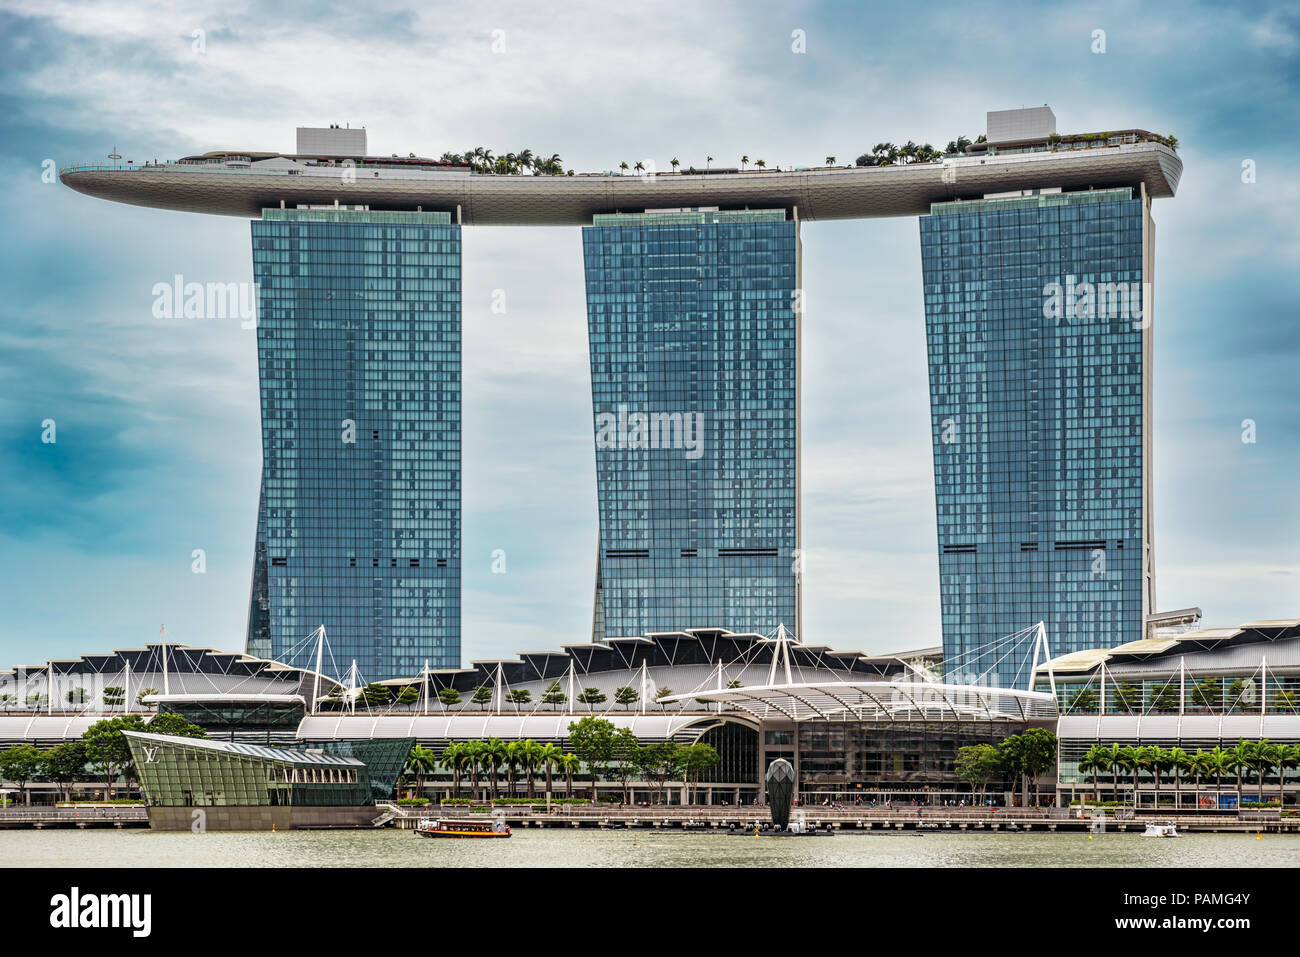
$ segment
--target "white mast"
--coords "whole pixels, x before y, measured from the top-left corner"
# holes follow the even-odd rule
[[[323,652],[323,645],[325,629],[322,623],[317,630],[317,650],[313,684],[313,702],[312,700],[313,713],[316,713],[319,709],[320,674],[322,666]]]
[[[160,627],[160,635],[163,675],[163,682],[164,686],[163,691],[164,695],[170,694],[169,685],[169,678],[168,659],[166,641],[165,624]]]
[[[130,663],[129,658],[124,657],[124,685],[123,689],[124,695],[124,714],[130,714]]]
[[[429,661],[425,659],[422,676],[423,714],[427,716],[429,712],[429,694],[430,690],[429,683]]]

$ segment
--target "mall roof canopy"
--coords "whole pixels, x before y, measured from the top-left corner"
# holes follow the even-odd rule
[[[951,685],[927,681],[897,682],[840,682],[763,685],[671,696],[661,700],[671,702],[694,698],[722,704],[763,720],[782,718],[795,721],[816,720],[910,720],[953,719],[957,720],[1002,719],[1020,720],[1056,718],[1058,712],[1055,697],[1051,694],[972,685]]]

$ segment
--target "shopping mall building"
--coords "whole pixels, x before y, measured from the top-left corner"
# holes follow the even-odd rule
[[[1234,628],[1200,629],[1198,611],[1152,620],[1147,638],[1111,649],[1040,658],[1030,691],[945,681],[938,647],[881,656],[799,642],[781,629],[773,636],[704,629],[587,642],[369,684],[253,657],[168,643],[17,668],[0,674],[0,749],[26,741],[43,748],[79,738],[93,722],[123,713],[175,712],[207,730],[210,742],[376,761],[373,745],[389,741],[402,755],[383,754],[384,772],[369,775],[388,794],[411,742],[440,753],[452,741],[530,739],[572,751],[569,725],[593,714],[632,731],[642,744],[668,741],[712,744],[720,759],[696,793],[702,803],[753,803],[769,763],[784,757],[796,767],[798,792],[805,800],[942,799],[971,791],[953,770],[958,748],[997,742],[1032,727],[1048,728],[1060,736],[1058,802],[1089,786],[1077,763],[1093,744],[1196,748],[1230,747],[1245,739],[1300,743],[1300,620],[1250,622]],[[430,796],[451,792],[451,773],[440,768],[424,776]],[[1156,781],[1143,770],[1136,789],[1149,798]],[[623,792],[621,782],[609,779],[600,786],[610,794]],[[1174,778],[1165,773],[1161,787],[1174,788]],[[329,661],[323,638],[316,657]]]

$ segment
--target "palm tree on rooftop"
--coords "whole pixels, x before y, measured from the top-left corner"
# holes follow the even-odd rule
[[[832,155],[825,158],[825,166],[834,166],[836,161],[836,157]]]
[[[761,168],[765,168],[766,164],[763,159],[759,159],[755,161],[756,167]]]
[[[748,155],[743,155],[741,158],[742,171],[746,168],[749,162],[749,158]]]
[[[521,168],[533,170],[536,158],[532,150],[525,148],[518,154],[517,159]]]
[[[676,156],[670,160],[670,163],[675,173],[680,165],[680,161]]]
[[[710,165],[714,158],[714,157],[710,156],[706,156],[706,170],[710,169]]]
[[[643,161],[637,161],[634,165],[634,170],[639,173],[643,172],[645,168]]]
[[[629,168],[629,164],[625,161],[621,161],[619,165],[620,170],[626,173]]]

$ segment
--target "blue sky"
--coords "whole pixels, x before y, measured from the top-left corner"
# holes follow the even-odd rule
[[[1300,309],[1300,115],[1300,15],[1288,4],[655,4],[476,5],[104,3],[0,1],[0,153],[6,228],[0,235],[0,666],[12,666],[150,641],[164,622],[172,640],[242,651],[260,463],[254,334],[234,321],[155,319],[150,289],[178,274],[203,283],[251,279],[248,222],[113,205],[41,181],[42,164],[99,161],[115,147],[130,160],[163,159],[223,147],[292,151],[295,125],[365,124],[373,153],[530,148],[580,170],[616,168],[620,161],[764,158],[769,165],[809,165],[835,154],[844,163],[881,140],[943,143],[984,131],[984,111],[1050,103],[1064,132],[1138,127],[1177,134],[1186,168],[1177,199],[1157,201],[1155,423],[1157,591],[1162,608],[1200,605],[1210,625],[1300,614]],[[938,590],[918,227],[906,219],[805,225],[804,422],[805,638],[819,643],[878,652],[938,643]],[[579,229],[479,228],[464,234],[464,660],[583,641],[589,634],[597,525]],[[44,419],[57,422],[57,444],[40,442]],[[507,551],[507,574],[490,573],[496,548]],[[205,549],[206,574],[191,572],[193,549]],[[1243,419],[1256,421],[1257,442],[1241,442]],[[506,314],[491,311],[494,289],[506,290]],[[1106,53],[1091,53],[1095,29],[1106,30]],[[1244,160],[1255,160],[1256,183],[1241,182]],[[805,31],[806,53],[792,52],[792,31]]]

